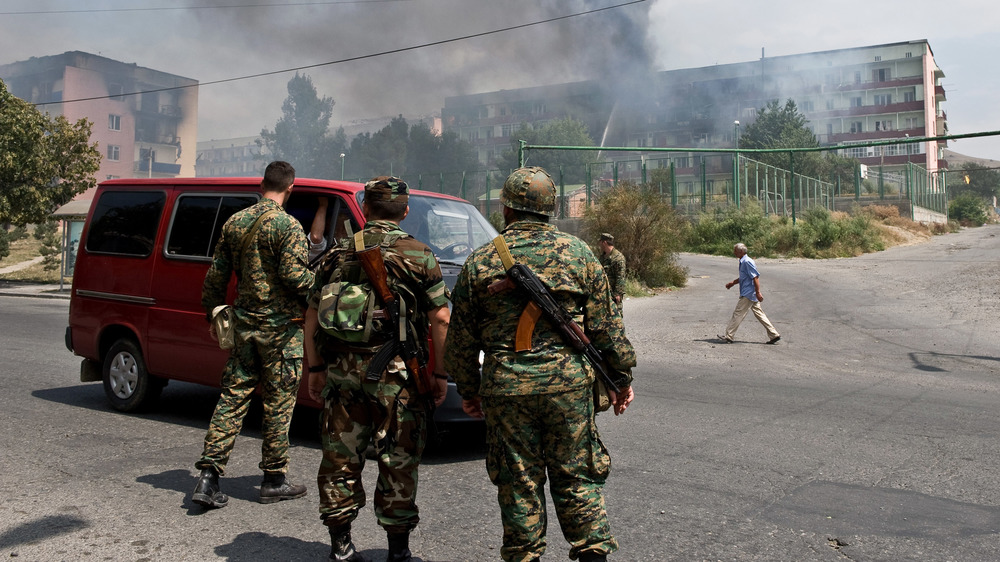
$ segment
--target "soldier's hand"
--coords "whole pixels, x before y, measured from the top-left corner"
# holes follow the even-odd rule
[[[446,399],[448,390],[447,378],[439,378],[438,376],[434,376],[433,381],[434,381],[433,396],[435,407],[441,406]]]
[[[309,396],[318,402],[322,403],[324,401],[321,394],[326,384],[326,380],[327,376],[325,371],[321,372],[308,372],[308,365],[304,365],[304,369],[307,373],[308,389]]]
[[[465,413],[471,417],[479,419],[484,419],[485,415],[482,408],[481,400],[479,397],[468,400],[463,399],[462,408]]]
[[[611,395],[610,398],[613,404],[614,412],[616,416],[624,413],[627,408],[634,398],[634,392],[631,386],[629,386],[617,393],[609,391]]]

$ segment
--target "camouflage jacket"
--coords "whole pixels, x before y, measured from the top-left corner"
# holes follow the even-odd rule
[[[237,318],[257,328],[285,330],[292,320],[303,315],[307,294],[313,283],[313,272],[307,268],[307,242],[302,225],[274,201],[264,198],[253,206],[235,213],[224,225],[213,255],[213,262],[206,275],[202,293],[202,305],[209,317],[213,308],[224,303],[228,284],[233,272],[238,276],[237,295],[234,304]],[[247,244],[246,256],[241,258],[243,237],[259,216],[270,210],[279,211],[262,220],[254,239]]]
[[[626,263],[623,255],[618,249],[612,249],[611,253],[601,257],[600,261],[608,278],[611,292],[614,296],[624,295],[625,291],[625,283]]]
[[[383,256],[390,284],[404,283],[417,298],[417,311],[408,311],[408,316],[415,319],[420,315],[425,315],[425,319],[417,323],[422,329],[426,323],[426,312],[448,304],[449,297],[439,264],[429,247],[406,233],[395,222],[383,220],[375,220],[366,222],[364,229],[364,241],[366,247],[381,245],[387,236],[399,236],[392,245],[384,247]],[[310,307],[318,308],[323,286],[328,283],[335,267],[341,262],[345,253],[353,250],[354,244],[353,238],[339,241],[324,260],[316,276],[308,301]]]
[[[519,318],[530,298],[517,289],[494,295],[488,294],[488,286],[506,274],[494,245],[490,243],[475,250],[464,264],[453,293],[453,309],[446,344],[445,367],[457,384],[459,393],[466,399],[481,396],[545,394],[577,389],[594,384],[594,371],[583,356],[569,348],[554,327],[543,317],[536,323],[530,351],[515,352],[515,334]],[[606,275],[595,255],[582,240],[560,231],[553,225],[531,221],[520,221],[508,225],[502,232],[514,260],[530,268],[581,326],[614,370],[629,375],[636,362],[634,349],[626,336],[621,316],[612,300]],[[479,351],[485,355],[480,377]]]

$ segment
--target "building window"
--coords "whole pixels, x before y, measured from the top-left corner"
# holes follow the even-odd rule
[[[854,74],[854,83],[857,84],[861,84],[861,71],[855,71]]]
[[[510,137],[512,132],[512,126],[509,124],[504,124],[501,128],[501,136],[505,138]]]
[[[122,84],[111,83],[108,87],[108,91],[110,96],[112,100],[117,101],[124,101],[124,95],[123,97],[124,90]]]
[[[890,80],[890,69],[885,68],[883,69],[873,69],[873,82],[885,82]]]
[[[904,58],[912,58],[912,52],[906,52],[904,56],[906,57]]]
[[[859,95],[858,97],[854,97],[850,98],[850,105],[852,108],[857,107],[861,107],[862,105],[862,99]]]
[[[911,88],[903,92],[903,102],[912,102],[916,101],[915,89]]]
[[[826,102],[826,109],[829,110],[834,110],[835,108],[835,103],[834,99],[827,99]]]
[[[106,179],[109,180],[118,179],[121,177],[117,175],[106,175]]]
[[[826,126],[828,136],[832,136],[833,134],[833,125],[832,123],[828,123]]]
[[[875,94],[874,97],[874,105],[879,106],[883,106],[888,105],[892,103],[891,98],[891,94]]]
[[[811,100],[805,100],[801,102],[801,110],[804,112],[811,112],[815,111],[814,106],[814,102]]]
[[[874,60],[876,62],[880,62],[882,59],[881,55],[875,55]]]
[[[121,115],[109,114],[108,119],[108,126],[110,130],[119,131],[121,130]]]
[[[850,131],[852,134],[863,133],[863,123],[859,121],[857,122],[852,122],[850,127]]]
[[[875,131],[888,131],[892,130],[892,122],[889,120],[880,120],[875,122]]]
[[[107,151],[107,156],[108,160],[113,161],[120,161],[120,145],[109,145]]]

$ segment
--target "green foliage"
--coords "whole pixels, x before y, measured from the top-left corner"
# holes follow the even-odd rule
[[[972,193],[962,193],[949,203],[948,212],[950,219],[956,220],[964,226],[979,226],[983,224],[987,221],[986,205],[980,197]]]
[[[16,226],[9,231],[9,240],[13,242],[24,239],[28,236],[27,227],[25,226]]]
[[[47,271],[52,271],[58,268],[61,263],[61,254],[62,250],[61,239],[59,235],[56,221],[47,221],[35,227],[34,237],[42,242],[39,252],[43,257],[43,268]]]
[[[348,170],[347,177],[364,178],[390,174],[405,178],[413,188],[417,186],[417,176],[480,168],[475,149],[469,142],[463,141],[452,131],[439,136],[434,134],[424,122],[411,125],[400,115],[395,118],[384,128],[374,133],[366,133],[356,136],[352,141],[346,164]]]
[[[948,187],[949,193],[955,196],[966,193],[970,193],[985,199],[1000,195],[1000,170],[986,168],[972,162],[965,162],[956,173],[949,173],[950,182]]]
[[[90,144],[91,123],[84,118],[72,124],[63,115],[53,118],[41,113],[32,105],[10,94],[4,83],[0,80],[0,223],[18,226],[45,221],[53,211],[87,189],[96,185],[95,173],[99,167],[101,155],[95,143]]]
[[[882,238],[870,214],[861,213],[851,216],[839,212],[836,216],[820,206],[806,209],[795,225],[788,217],[765,217],[759,205],[753,200],[747,200],[740,210],[732,206],[701,215],[689,233],[685,250],[718,255],[731,255],[735,244],[742,242],[748,246],[752,255],[770,257],[778,255],[809,257],[846,257],[884,249]]]
[[[594,146],[595,144],[583,122],[570,117],[550,122],[537,129],[523,122],[520,127],[511,137],[511,145],[509,150],[503,152],[499,164],[501,168],[513,169],[518,167],[519,140],[525,140],[528,144],[562,146]],[[586,164],[594,158],[596,152],[587,151],[549,150],[531,150],[525,163],[528,166],[541,166],[556,178],[561,168],[564,174],[564,180],[568,183],[580,183],[584,181],[586,173]]]
[[[319,97],[310,77],[296,73],[287,85],[288,96],[282,104],[282,116],[276,123],[273,132],[262,128],[258,143],[267,147],[271,159],[288,161],[296,168],[296,176],[332,179],[340,179],[341,165],[339,155],[345,148],[342,130],[340,136],[331,136],[328,129],[335,101],[329,97]]]
[[[612,232],[615,237],[615,247],[625,256],[628,273],[650,287],[685,286],[687,279],[687,270],[679,265],[678,260],[687,227],[687,223],[675,213],[669,202],[661,199],[657,190],[648,185],[639,185],[629,182],[622,182],[617,186],[603,192],[596,204],[585,211],[583,230],[587,238],[596,241],[601,232]]]
[[[740,209],[733,205],[701,213],[695,222],[689,236],[687,244],[690,251],[720,255],[731,255],[734,245],[741,242],[755,249],[756,255],[765,255],[771,253],[773,242],[769,238],[771,226],[760,205],[755,199],[745,199]]]

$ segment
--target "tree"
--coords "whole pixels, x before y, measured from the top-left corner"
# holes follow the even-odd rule
[[[340,179],[340,155],[346,147],[343,136],[329,136],[329,125],[335,101],[329,97],[319,97],[310,77],[297,74],[287,84],[288,97],[284,101],[282,107],[283,116],[276,123],[273,132],[262,128],[260,145],[266,146],[272,159],[289,161],[295,167],[297,176],[333,179]]]
[[[83,118],[72,124],[63,115],[53,118],[41,113],[32,105],[10,94],[4,83],[0,80],[0,224],[20,226],[45,222],[51,213],[80,193],[96,185],[95,174],[99,167],[101,156],[95,143],[89,143],[91,123]],[[8,254],[6,227],[0,230],[0,259]]]
[[[956,174],[948,174],[954,181],[948,188],[953,196],[968,193],[974,194],[984,199],[989,199],[1000,194],[1000,170],[985,168],[973,162],[965,162]],[[957,181],[953,179],[957,177]]]
[[[756,120],[745,128],[744,132],[740,135],[739,148],[746,149],[810,148],[819,146],[815,136],[806,126],[808,121],[804,115],[799,112],[794,101],[789,98],[782,107],[777,100],[773,100],[759,110]],[[794,153],[794,172],[810,177],[827,180],[829,167],[818,152]],[[781,169],[790,170],[792,162],[788,153],[755,153],[748,157]]]
[[[650,287],[674,286],[681,287],[687,283],[687,271],[678,263],[678,253],[682,250],[688,226],[685,220],[675,213],[669,202],[660,197],[658,187],[651,185],[639,185],[623,180],[616,186],[602,193],[596,204],[585,211],[584,222],[584,233],[588,239],[596,241],[602,232],[611,232],[615,237],[615,247],[625,255],[628,273]]]
[[[501,164],[507,168],[513,169],[518,167],[519,140],[525,140],[528,144],[562,146],[594,146],[594,142],[588,133],[586,125],[581,121],[570,117],[550,122],[538,128],[534,128],[528,124],[522,123],[519,129],[512,135],[510,149],[501,155]],[[586,166],[595,156],[596,152],[585,151],[551,150],[531,150],[527,156],[526,165],[543,167],[556,178],[561,168],[567,183],[580,183],[586,178]]]

